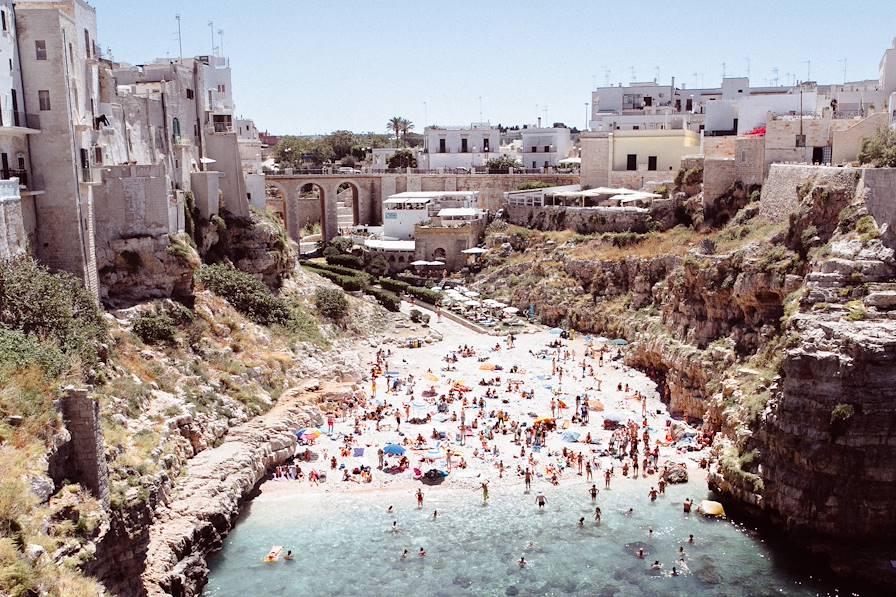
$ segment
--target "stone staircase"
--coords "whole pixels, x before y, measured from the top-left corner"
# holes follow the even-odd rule
[[[349,229],[354,225],[354,221],[352,205],[353,197],[352,190],[348,188],[337,194],[336,201],[337,227],[340,231]]]

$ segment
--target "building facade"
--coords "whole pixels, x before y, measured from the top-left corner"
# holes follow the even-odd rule
[[[424,152],[419,167],[432,170],[452,170],[461,169],[468,170],[484,167],[489,160],[500,156],[500,131],[487,123],[473,123],[470,127],[456,126],[427,126],[424,132]]]
[[[559,161],[567,157],[572,147],[570,129],[563,127],[528,127],[521,130],[521,157],[524,168],[529,169],[549,168],[557,166]]]

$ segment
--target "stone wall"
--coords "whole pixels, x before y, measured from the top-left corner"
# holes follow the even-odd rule
[[[147,236],[159,236],[178,231],[169,229],[169,183],[163,164],[155,165],[131,165],[107,167],[103,169],[102,184],[94,189],[94,207],[96,222],[96,243],[102,253],[107,244],[114,239]],[[104,257],[100,256],[98,261],[102,262]]]
[[[239,152],[238,141],[236,133],[211,133],[206,136],[206,152],[208,156],[216,161],[214,168],[222,173],[220,180],[220,187],[223,192],[221,207],[236,216],[247,216],[249,211],[249,204],[246,194],[245,181],[242,175],[241,162]]]
[[[581,155],[581,183],[585,189],[609,185],[609,175],[611,159],[609,138],[607,134],[585,133],[580,137]]]
[[[731,158],[735,156],[736,144],[738,137],[730,135],[724,136],[708,136],[703,138],[703,153],[708,158]]]
[[[63,466],[66,479],[80,483],[90,491],[105,507],[109,507],[108,471],[105,457],[104,442],[99,413],[99,404],[86,389],[67,388],[64,396],[59,402],[65,426],[70,436],[66,460]]]
[[[571,230],[581,234],[589,234],[611,232],[647,232],[652,221],[650,210],[644,208],[626,207],[594,207],[590,208],[570,207],[552,207],[508,206],[507,211],[509,221],[514,224],[540,230]]]
[[[889,123],[889,118],[887,112],[881,112],[870,115],[864,119],[858,121],[844,121],[850,123],[847,128],[831,130],[832,142],[832,164],[845,164],[856,160],[864,138],[873,136],[878,129],[886,127]],[[843,121],[834,121],[838,124]]]
[[[773,219],[787,218],[798,206],[800,201],[799,190],[802,185],[809,183],[826,183],[854,188],[861,175],[861,169],[805,165],[779,164],[772,164],[769,173],[762,190],[760,204],[760,215]]]
[[[862,170],[862,177],[858,191],[864,195],[865,204],[870,215],[874,217],[881,231],[881,240],[886,246],[896,249],[896,211],[896,168],[867,168]]]
[[[703,188],[704,204],[709,203],[721,196],[734,184],[737,179],[737,165],[734,157],[707,157],[704,161]]]
[[[763,137],[756,136],[752,137],[738,137],[735,144],[736,150],[735,160],[737,172],[736,179],[747,185],[760,185],[764,183],[766,170],[765,155],[765,141]]]
[[[408,175],[408,184],[414,183],[420,188],[407,190],[432,191],[479,191],[479,207],[495,212],[503,203],[504,199],[503,194],[508,191],[517,190],[522,183],[535,180],[546,182],[553,186],[576,184],[580,183],[580,177],[575,175],[539,174],[500,174],[478,175],[450,175],[429,174],[425,175]]]
[[[485,227],[484,220],[466,225],[457,227],[433,227],[415,226],[415,260],[440,260],[446,262],[446,268],[450,271],[457,271],[466,265],[467,257],[462,251],[477,246]],[[444,255],[439,252],[444,250]]]
[[[0,259],[12,257],[23,254],[27,249],[27,237],[23,217],[21,199],[19,195],[18,180],[0,181]]]

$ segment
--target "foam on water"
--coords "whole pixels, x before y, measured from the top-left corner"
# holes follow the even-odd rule
[[[534,503],[535,492],[525,496],[520,488],[493,487],[490,503],[483,505],[480,491],[427,487],[424,508],[417,511],[412,491],[339,494],[305,493],[260,499],[249,506],[247,514],[226,541],[224,550],[210,560],[211,576],[204,595],[211,597],[262,595],[666,595],[814,595],[822,588],[793,573],[763,541],[731,522],[682,514],[681,503],[686,496],[698,501],[705,496],[693,483],[669,487],[655,504],[645,498],[649,482],[639,481],[599,493],[598,502],[603,512],[602,524],[596,526],[586,484],[575,483],[545,492],[549,505],[540,513]],[[295,552],[296,561],[267,564],[260,561],[273,543]],[[664,564],[661,574],[649,569],[655,559]],[[678,546],[685,547],[685,566],[678,561]],[[516,563],[522,555],[530,563],[522,570]],[[393,520],[399,521],[400,533],[389,532]],[[672,565],[683,571],[681,576],[670,577]],[[645,548],[645,560],[635,557],[638,547]],[[427,551],[426,559],[416,557],[420,546]],[[399,559],[404,548],[410,552],[407,561]],[[696,537],[693,546],[686,543],[689,533]],[[386,513],[387,505],[395,505],[395,514]],[[585,528],[577,526],[578,518],[585,517]],[[634,515],[623,514],[631,505]]]

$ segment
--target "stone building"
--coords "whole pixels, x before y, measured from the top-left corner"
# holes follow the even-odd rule
[[[567,157],[572,147],[570,131],[567,127],[527,127],[521,130],[521,153],[523,167],[529,169],[545,169],[557,166],[559,161]]]
[[[584,133],[580,138],[582,154],[581,181],[584,188],[599,187],[621,187],[640,190],[647,182],[671,180],[679,168],[682,157],[700,152],[700,136],[692,131],[684,129],[674,130],[621,130],[610,133]]]
[[[474,123],[469,126],[426,126],[424,133],[424,151],[418,163],[418,168],[434,170],[471,169],[485,166],[489,160],[500,155],[500,130],[487,123]]]

